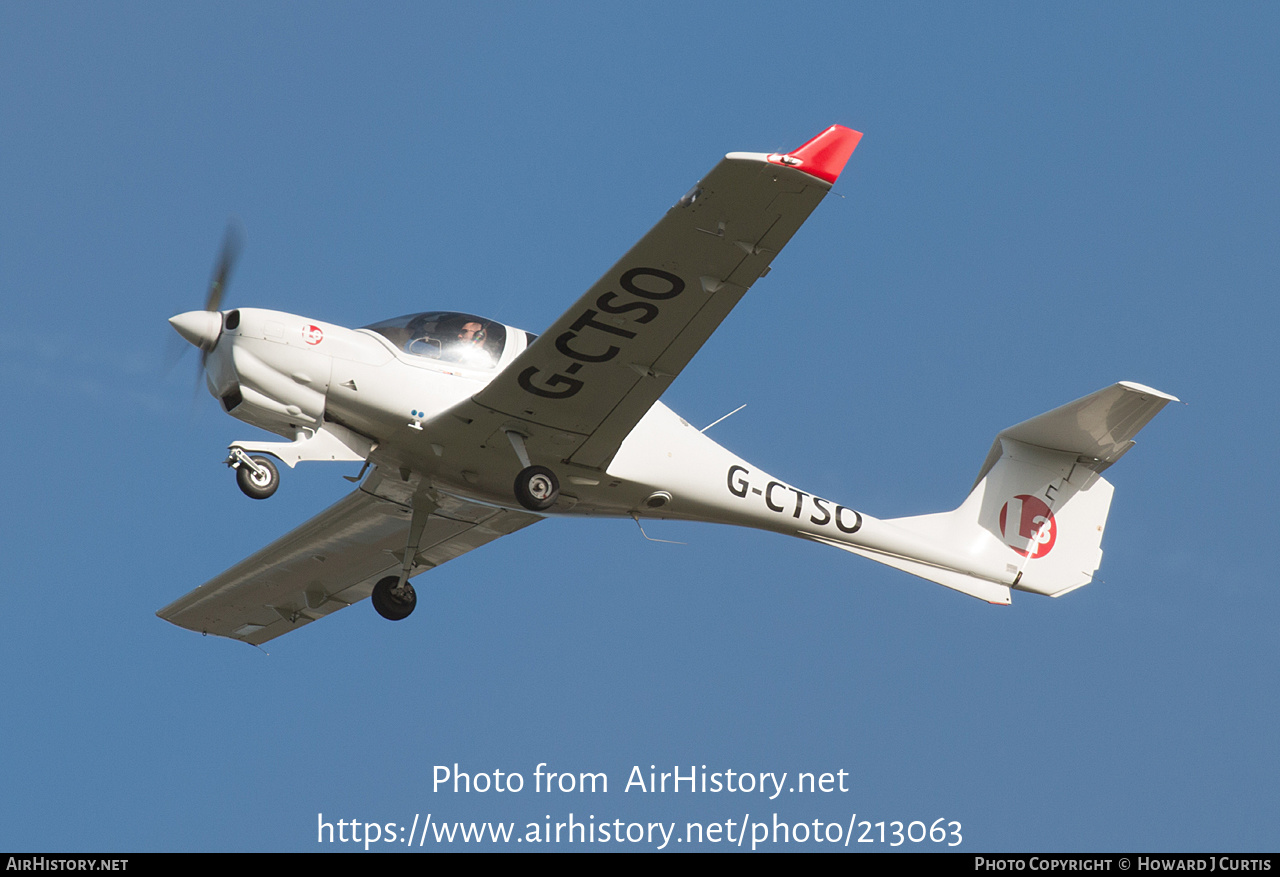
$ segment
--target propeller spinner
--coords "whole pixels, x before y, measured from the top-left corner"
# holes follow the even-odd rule
[[[204,372],[209,352],[216,346],[221,332],[222,321],[220,306],[242,246],[243,234],[238,223],[233,220],[228,223],[220,253],[214,267],[207,292],[204,310],[190,311],[171,317],[169,322],[183,338],[201,350],[200,370]]]

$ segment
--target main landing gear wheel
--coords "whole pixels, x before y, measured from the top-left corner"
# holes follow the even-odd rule
[[[395,588],[400,579],[396,576],[389,576],[382,579],[375,585],[371,595],[371,601],[375,609],[383,618],[393,621],[403,620],[412,613],[416,605],[416,593],[412,585],[406,582],[401,589]]]
[[[266,499],[273,495],[279,486],[280,480],[278,469],[268,458],[261,456],[254,456],[249,458],[252,462],[261,468],[261,473],[255,471],[249,465],[242,463],[236,469],[236,477],[238,485],[244,494],[253,499]]]
[[[514,486],[514,493],[521,505],[532,511],[539,512],[550,508],[559,499],[559,490],[558,479],[551,470],[543,466],[534,465],[523,469],[516,478]]]

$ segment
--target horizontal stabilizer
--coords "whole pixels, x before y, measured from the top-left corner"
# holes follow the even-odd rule
[[[1047,449],[1072,453],[1094,461],[1089,467],[1100,473],[1115,462],[1134,445],[1133,438],[1169,401],[1180,401],[1175,397],[1134,382],[1120,382],[1109,387],[1003,430],[999,433],[975,481],[975,486],[983,479],[1002,455],[1001,439],[1006,438]]]

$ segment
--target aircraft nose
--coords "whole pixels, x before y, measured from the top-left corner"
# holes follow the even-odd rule
[[[218,340],[222,326],[222,316],[220,312],[214,311],[197,310],[183,313],[170,318],[169,322],[182,337],[192,344],[204,350],[211,350]]]

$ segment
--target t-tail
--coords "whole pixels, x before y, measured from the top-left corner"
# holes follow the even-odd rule
[[[1112,485],[1100,475],[1134,445],[1133,437],[1169,402],[1177,398],[1137,383],[1121,382],[999,432],[964,504],[951,512],[877,521],[883,538],[865,531],[857,543],[824,539],[820,540],[992,603],[1009,604],[1012,588],[1057,597],[1091,582],[1102,558],[1101,542],[1113,492]],[[904,542],[895,535],[917,539],[938,549],[924,558],[892,547]]]

